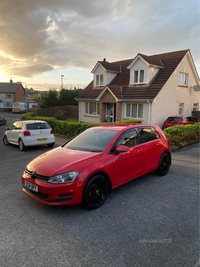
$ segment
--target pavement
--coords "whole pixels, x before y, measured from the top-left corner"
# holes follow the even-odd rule
[[[69,140],[72,138],[68,138],[55,135],[55,143],[60,146],[64,144]]]

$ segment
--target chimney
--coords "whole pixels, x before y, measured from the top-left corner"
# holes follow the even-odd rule
[[[13,83],[12,79],[10,79],[10,83]]]
[[[103,61],[106,62],[106,58],[104,58]]]

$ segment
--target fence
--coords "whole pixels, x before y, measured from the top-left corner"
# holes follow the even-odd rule
[[[73,106],[67,105],[69,106],[57,106],[45,108],[36,109],[38,110],[32,109],[29,111],[34,112],[35,112],[37,116],[49,117],[53,117],[59,110],[65,110],[67,113],[67,118],[78,119],[78,106]]]

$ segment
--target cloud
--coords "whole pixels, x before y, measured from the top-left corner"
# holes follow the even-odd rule
[[[187,1],[171,0],[167,1],[153,0],[150,3],[149,0],[138,1],[134,0],[62,0],[36,0],[32,1],[18,0],[1,0],[0,7],[0,51],[5,57],[0,57],[0,65],[5,64],[2,68],[7,74],[18,75],[22,77],[31,77],[54,69],[71,67],[87,69],[93,67],[97,60],[101,60],[105,57],[110,61],[132,58],[139,52],[149,55],[158,53],[167,52],[190,48],[195,61],[199,63],[199,14],[198,16],[199,5],[198,0]]]
[[[21,77],[25,77],[29,78],[33,76],[34,75],[43,74],[41,73],[53,70],[53,67],[49,65],[48,65],[37,64],[28,66],[20,67],[16,67],[8,66],[3,68],[3,69],[8,75],[12,75]]]

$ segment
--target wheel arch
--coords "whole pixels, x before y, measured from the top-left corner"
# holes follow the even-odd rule
[[[111,193],[112,189],[112,183],[109,176],[106,172],[102,171],[98,171],[94,173],[90,176],[89,177],[86,182],[83,189],[82,194],[83,195],[84,190],[86,186],[90,180],[91,179],[95,176],[97,175],[101,175],[105,177],[107,180],[109,188],[109,193]]]

